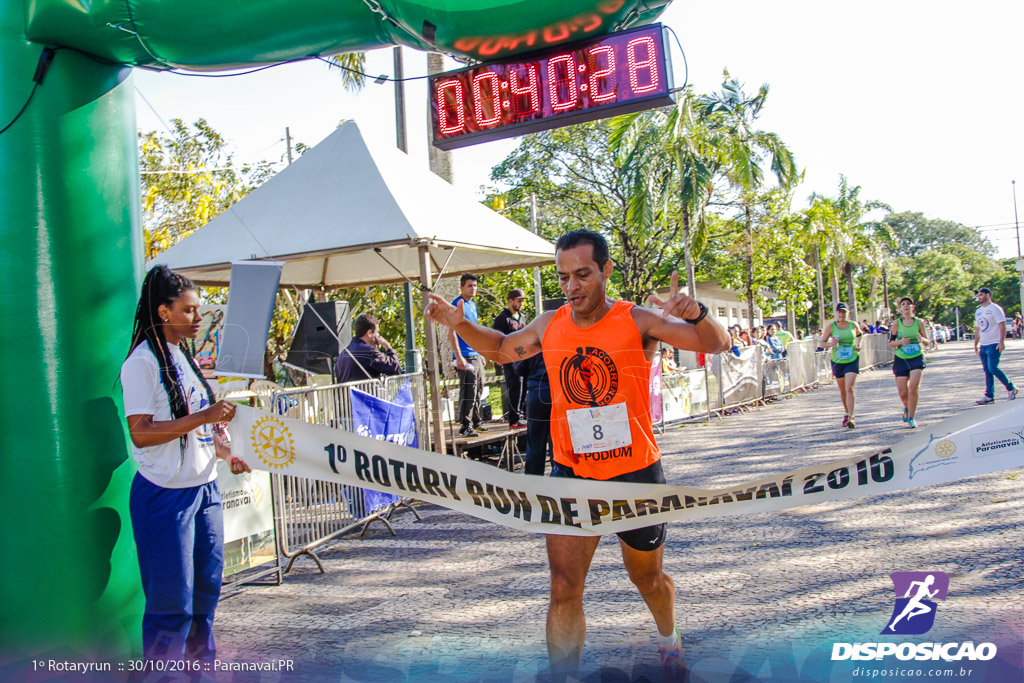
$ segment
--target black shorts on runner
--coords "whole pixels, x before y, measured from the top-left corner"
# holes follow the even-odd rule
[[[832,371],[834,378],[841,378],[846,374],[850,373],[859,374],[859,358],[846,363],[841,363],[831,362]]]
[[[909,377],[911,370],[923,370],[926,366],[923,355],[920,355],[913,358],[907,359],[903,359],[898,357],[894,357],[893,370],[896,377]]]
[[[616,533],[618,537],[628,546],[638,551],[653,551],[664,545],[666,534],[666,523]],[[659,458],[659,460],[640,470],[616,476],[608,480],[633,483],[667,484]],[[559,477],[594,480],[589,478],[577,475],[572,468],[553,462],[550,477]]]

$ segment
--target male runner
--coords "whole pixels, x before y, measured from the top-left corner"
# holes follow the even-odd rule
[[[424,316],[450,327],[487,358],[503,363],[542,353],[550,381],[552,404],[552,437],[555,465],[550,476],[650,483],[665,483],[649,411],[649,366],[659,341],[684,350],[712,353],[727,351],[731,340],[725,330],[707,315],[707,308],[678,290],[678,274],[673,273],[669,299],[650,298],[661,311],[609,299],[604,289],[613,269],[605,239],[597,232],[581,229],[564,234],[556,243],[556,270],[567,304],[556,311],[544,312],[524,329],[509,335],[465,321],[463,310],[432,294]],[[552,582],[547,620],[548,651],[553,673],[560,678],[578,671],[586,630],[582,599],[584,584],[599,538],[550,534],[545,537]],[[644,599],[656,623],[664,679],[681,681],[686,670],[675,620],[674,582],[662,569],[665,524],[618,533],[625,568]],[[603,406],[623,417],[620,421],[588,423],[589,407]],[[613,448],[587,450],[573,446],[584,441],[620,444]]]

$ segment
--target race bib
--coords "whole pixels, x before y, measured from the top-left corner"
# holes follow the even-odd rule
[[[574,454],[600,452],[631,445],[632,442],[628,415],[625,402],[606,406],[575,409],[566,411]]]
[[[844,346],[846,345],[838,347],[836,359],[841,362],[847,361],[853,361],[855,350],[853,346]]]
[[[903,353],[908,356],[913,356],[919,354],[921,350],[919,343],[909,343],[903,346]]]

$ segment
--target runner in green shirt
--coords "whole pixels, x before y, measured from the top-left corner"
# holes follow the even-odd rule
[[[859,372],[858,337],[860,330],[857,324],[848,320],[848,306],[841,302],[836,307],[835,320],[825,325],[818,343],[821,348],[832,348],[831,361],[832,371],[837,383],[845,411],[842,425],[849,428],[855,428],[854,412],[855,408],[855,383]]]
[[[901,316],[891,328],[889,345],[895,350],[893,368],[900,398],[904,406],[903,419],[911,429],[916,428],[915,417],[919,394],[919,388],[925,364],[922,344],[927,343],[928,337],[924,321],[915,317],[915,303],[911,297],[905,295],[899,302]]]

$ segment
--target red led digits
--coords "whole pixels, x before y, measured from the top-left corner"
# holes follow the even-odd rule
[[[436,84],[435,99],[437,105],[438,119],[438,126],[442,135],[449,135],[464,132],[466,119],[465,112],[465,98],[463,83],[459,80],[454,78]],[[450,112],[454,112],[454,123],[450,123]]]
[[[627,45],[627,59],[631,90],[635,94],[641,94],[657,90],[659,79],[657,65],[657,56],[654,39],[649,36],[642,36],[630,40]],[[649,84],[640,86],[637,72],[641,69],[646,69],[648,72]],[[641,46],[645,46],[647,55],[645,59],[637,61],[637,48]]]
[[[475,66],[431,77],[434,144],[443,149],[454,149],[477,143],[673,104],[672,75],[662,27],[653,24],[544,49],[504,60]]]
[[[510,71],[508,83],[514,113],[520,116],[532,114],[540,109],[540,96],[537,64],[528,64],[514,67]],[[524,67],[526,71],[525,78],[526,86],[520,85],[520,78],[524,75],[519,73]],[[529,106],[523,106],[524,96],[528,96]]]
[[[472,82],[473,107],[475,121],[481,127],[489,127],[498,123],[501,118],[500,83],[500,78],[495,72],[485,71],[474,76]],[[489,95],[483,95],[485,82],[489,82]],[[484,116],[489,108],[492,116]]]
[[[589,50],[591,69],[588,79],[591,99],[595,104],[604,104],[612,101],[617,97],[615,73],[615,52],[612,46],[597,46]],[[606,63],[605,68],[598,69],[598,55],[603,55]],[[607,91],[599,95],[602,89]]]
[[[549,58],[547,70],[549,95],[551,107],[555,113],[565,112],[575,108],[578,103],[578,92],[575,60],[572,54],[564,54]],[[564,70],[564,76],[559,76],[558,72]],[[565,65],[559,70],[559,65]]]

